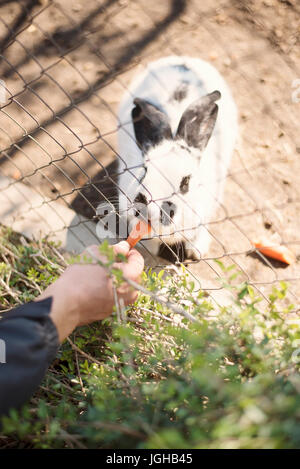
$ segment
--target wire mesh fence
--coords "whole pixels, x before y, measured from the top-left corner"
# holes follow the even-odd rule
[[[98,206],[105,203],[118,214],[118,202],[121,155],[117,144],[119,104],[133,77],[144,70],[149,62],[168,55],[199,57],[213,64],[228,82],[238,106],[240,135],[226,180],[224,198],[213,217],[204,226],[211,239],[210,249],[196,259],[185,259],[182,243],[171,245],[160,236],[162,249],[157,256],[144,245],[146,265],[161,268],[172,253],[171,265],[183,262],[201,289],[206,289],[218,302],[223,291],[221,262],[224,266],[234,265],[241,273],[238,281],[248,281],[266,301],[271,287],[285,280],[290,284],[288,301],[299,307],[300,277],[299,261],[287,267],[276,261],[272,261],[253,249],[252,238],[263,236],[289,247],[299,256],[300,252],[299,141],[298,122],[300,94],[299,39],[300,9],[296,1],[267,0],[261,1],[212,0],[205,2],[178,0],[159,2],[116,0],[86,2],[25,0],[0,2],[0,203],[1,223],[30,237],[48,236],[63,242],[63,248],[79,250],[91,243],[99,242],[96,229],[99,218]],[[121,170],[130,173],[132,167]]]

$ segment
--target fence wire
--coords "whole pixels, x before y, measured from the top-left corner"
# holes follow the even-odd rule
[[[300,145],[298,127],[300,99],[299,40],[300,34],[300,9],[297,1],[267,0],[211,0],[204,2],[193,0],[140,1],[126,0],[95,0],[91,2],[63,0],[29,0],[19,1],[1,0],[0,5],[0,186],[1,222],[27,234],[31,223],[37,224],[42,234],[58,235],[68,230],[83,249],[89,242],[99,242],[91,223],[98,223],[97,206],[105,201],[118,210],[118,159],[123,158],[118,152],[116,140],[118,129],[118,106],[133,77],[151,61],[166,55],[188,55],[205,59],[217,67],[231,87],[240,115],[240,137],[226,180],[225,198],[212,220],[205,225],[212,239],[210,251],[199,260],[185,260],[186,267],[198,285],[212,294],[224,290],[220,279],[224,276],[218,260],[226,266],[234,264],[242,274],[242,279],[252,285],[267,301],[270,288],[282,281],[290,283],[289,300],[299,309],[300,277],[300,220],[299,161]],[[253,249],[251,240],[258,236],[265,236],[290,247],[298,256],[296,264],[286,267],[276,261],[272,261]],[[147,264],[159,268],[165,265],[165,260],[145,251]],[[183,260],[180,251],[173,249],[173,263],[178,264]]]

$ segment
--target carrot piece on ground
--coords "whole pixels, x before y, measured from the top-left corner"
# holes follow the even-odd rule
[[[127,239],[127,241],[131,248],[132,248],[143,238],[148,234],[151,232],[151,225],[141,220],[140,219],[131,231]]]
[[[266,239],[256,240],[252,241],[253,245],[263,254],[268,257],[275,259],[287,264],[292,264],[296,261],[296,257],[294,253],[289,249],[286,246],[277,244]]]

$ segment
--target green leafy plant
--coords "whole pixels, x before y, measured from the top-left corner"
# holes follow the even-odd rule
[[[10,229],[0,225],[0,311],[18,304],[32,300],[37,296],[50,284],[55,281],[65,265],[65,260],[59,252],[57,245],[51,242],[42,241],[36,242],[30,242],[23,237],[15,233]]]
[[[70,448],[300,448],[300,384],[299,365],[295,356],[295,346],[300,338],[299,324],[293,315],[293,306],[286,302],[287,285],[281,283],[271,292],[268,303],[261,302],[251,285],[243,282],[233,287],[232,281],[238,282],[239,272],[223,266],[224,282],[234,295],[235,301],[228,307],[217,307],[203,291],[198,291],[184,269],[171,275],[166,272],[149,271],[143,275],[143,291],[134,305],[104,321],[80,328],[63,344],[55,361],[50,368],[39,391],[21,411],[12,411],[9,416],[2,419],[3,430],[0,445],[7,447]],[[39,293],[32,285],[44,287],[58,275],[60,263],[45,241],[43,245],[44,254],[49,251],[50,260],[37,267],[33,262],[39,248],[33,243],[22,250],[17,241],[15,248],[22,259],[13,268],[27,276],[31,286],[26,294],[26,286],[15,276],[8,283],[21,302]],[[114,261],[112,250],[105,243],[100,250],[107,259],[106,267],[111,269]],[[193,322],[167,305],[181,305],[182,311],[193,316],[197,321]],[[0,266],[1,276],[7,279],[9,264],[4,257]],[[118,283],[122,280],[118,271],[112,271]],[[165,303],[157,301],[156,294],[164,296]],[[5,300],[15,305],[14,298],[7,295]],[[6,233],[5,238],[11,242],[11,236]]]

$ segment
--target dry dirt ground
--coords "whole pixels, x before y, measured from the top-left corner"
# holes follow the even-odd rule
[[[0,113],[0,173],[30,185],[43,194],[47,202],[54,199],[74,207],[78,212],[92,218],[94,208],[111,182],[101,171],[117,158],[116,135],[116,113],[123,93],[134,75],[148,62],[159,57],[174,54],[200,57],[213,63],[228,81],[238,106],[240,117],[240,138],[227,181],[224,203],[209,227],[214,238],[208,258],[188,268],[201,282],[203,289],[220,288],[217,278],[221,272],[214,259],[218,258],[226,265],[236,264],[244,279],[249,281],[263,296],[282,278],[290,283],[290,299],[298,308],[300,288],[300,139],[299,126],[300,104],[300,5],[298,0],[105,0],[98,1],[44,0],[10,1],[0,0],[0,77],[7,86],[7,100]],[[251,251],[250,238],[266,235],[286,244],[297,254],[299,260],[287,268],[277,262],[265,262]]]

